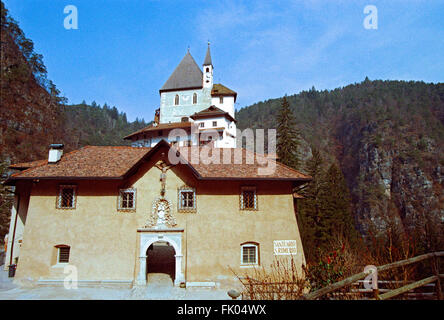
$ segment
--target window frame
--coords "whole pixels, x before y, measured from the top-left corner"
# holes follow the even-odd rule
[[[216,121],[212,121],[212,125],[213,127],[217,127],[217,119]]]
[[[59,186],[59,190],[58,195],[56,199],[56,209],[67,210],[72,210],[76,209],[77,201],[77,185],[73,185],[64,184],[60,185]],[[70,207],[62,207],[62,193],[63,189],[73,189],[73,193],[72,206]]]
[[[251,241],[247,241],[249,242],[245,242],[240,245],[241,249],[240,264],[241,267],[251,267],[260,266],[260,247],[259,243]],[[254,248],[255,250],[255,259],[254,263],[246,262],[244,260],[244,248]]]
[[[200,122],[199,125],[200,128],[204,128],[205,126],[205,122]]]
[[[178,212],[196,212],[197,210],[197,202],[196,189],[192,187],[188,186],[183,186],[179,188],[178,189],[178,199],[177,204]],[[193,207],[182,207],[182,196],[181,198],[182,193],[186,193],[184,192],[192,192],[193,194]]]
[[[258,203],[257,190],[256,186],[242,186],[240,192],[239,202],[240,210],[245,211],[258,211]],[[253,191],[254,193],[254,207],[252,208],[246,208],[244,205],[244,192],[246,191]]]
[[[174,98],[174,105],[176,106],[180,104],[180,98],[178,94],[176,94]]]
[[[58,250],[57,251],[56,265],[68,265],[70,260],[71,248],[69,245],[57,245],[54,247]],[[60,261],[60,256],[62,248],[63,249],[68,249],[68,254],[67,252],[68,257],[67,261]]]
[[[126,188],[122,189],[119,189],[118,201],[117,206],[117,210],[120,211],[136,211],[136,206],[137,192],[136,188]],[[123,201],[124,201],[123,196],[124,193],[133,193],[133,205],[130,209],[129,207],[127,208],[122,207]]]

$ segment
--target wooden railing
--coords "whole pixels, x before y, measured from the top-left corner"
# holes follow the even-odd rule
[[[403,286],[402,287],[387,291],[381,295],[377,286],[373,291],[374,299],[380,300],[384,300],[392,298],[408,292],[414,289],[424,286],[428,284],[435,283],[436,298],[441,301],[443,298],[441,279],[444,279],[444,274],[439,274],[439,258],[444,257],[444,251],[426,254],[415,257],[376,267],[378,273],[410,265],[428,260],[432,260],[432,265],[433,275],[421,280],[410,283]],[[351,285],[367,277],[371,272],[361,272],[345,279],[310,293],[303,295],[301,299],[312,300],[318,299],[335,291]]]

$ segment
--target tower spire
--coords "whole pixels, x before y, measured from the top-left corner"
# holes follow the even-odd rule
[[[208,46],[205,58],[203,65],[204,66],[210,65],[213,66],[212,63],[211,55],[210,50],[210,41],[208,41]]]

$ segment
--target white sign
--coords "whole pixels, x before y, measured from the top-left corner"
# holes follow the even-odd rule
[[[296,240],[274,240],[274,254],[277,255],[296,255],[297,253],[297,245]]]

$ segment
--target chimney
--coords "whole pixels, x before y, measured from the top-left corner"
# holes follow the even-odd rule
[[[48,163],[57,163],[61,158],[63,154],[63,150],[64,146],[63,144],[51,144],[50,147],[48,161]]]

